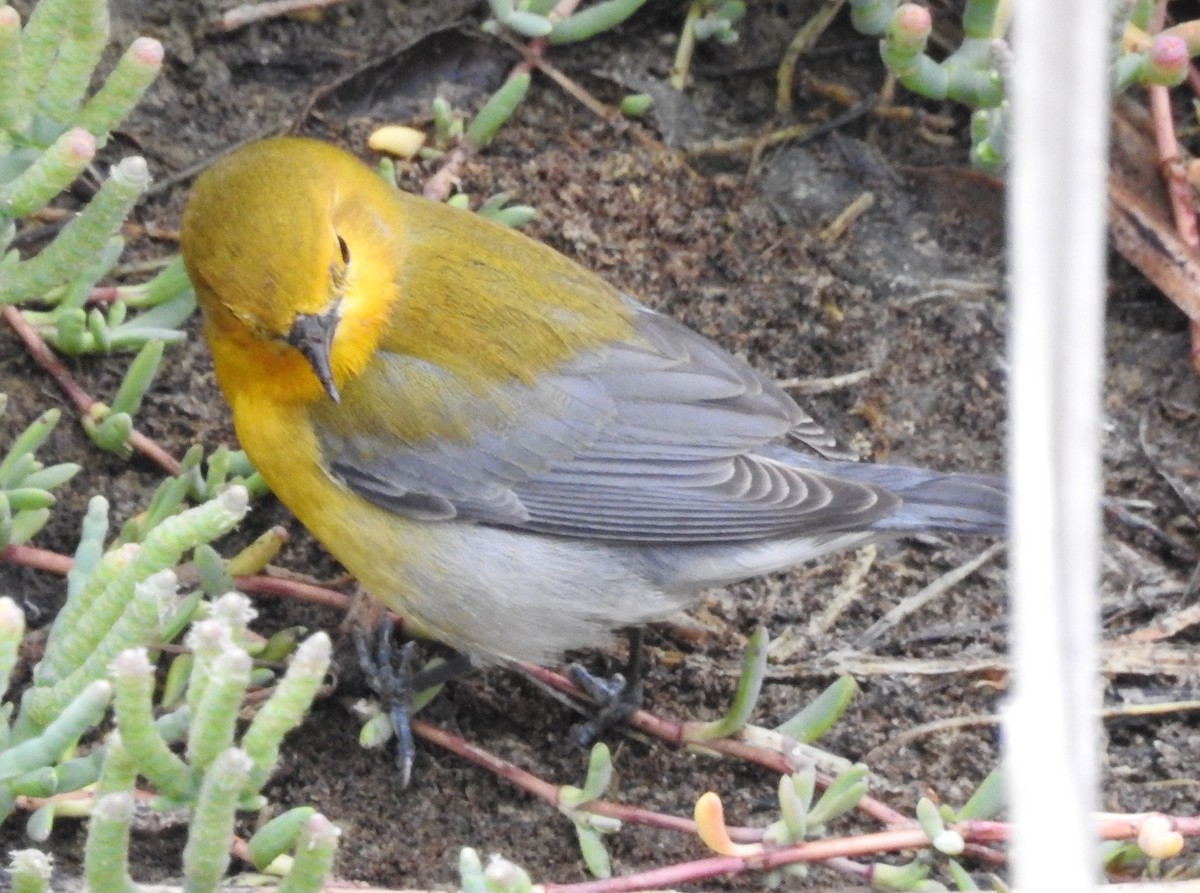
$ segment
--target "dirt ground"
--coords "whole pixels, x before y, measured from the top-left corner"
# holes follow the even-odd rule
[[[867,100],[883,81],[875,43],[854,33],[843,16],[799,65],[794,119],[773,118],[774,70],[787,42],[820,4],[782,1],[753,4],[734,47],[701,46],[684,98],[671,100],[665,82],[682,16],[678,3],[652,2],[617,33],[550,52],[552,63],[606,103],[637,89],[658,96],[657,112],[626,128],[601,119],[543,76],[491,148],[467,167],[461,187],[477,200],[502,190],[539,210],[530,232],[650,304],[683,320],[779,379],[805,384],[835,379],[800,400],[867,458],[950,469],[996,471],[1004,468],[1007,310],[1003,290],[1003,194],[999,185],[965,167],[965,111],[898,96],[917,112],[908,119],[866,114],[809,142],[715,155],[679,152],[719,137],[756,136],[793,120],[822,124],[847,110],[833,86]],[[923,794],[960,804],[998,760],[997,712],[1005,697],[1005,570],[1001,556],[883,636],[859,639],[893,605],[977,555],[991,543],[927,539],[881,546],[855,597],[827,624],[821,617],[868,559],[852,553],[708,596],[683,624],[651,629],[647,709],[680,720],[714,718],[730,697],[746,636],[764,624],[778,643],[756,721],[768,727],[789,717],[841,672],[854,673],[862,691],[821,746],[872,768],[872,793],[906,814]],[[137,222],[175,232],[190,179],[174,176],[241,141],[291,128],[340,141],[362,156],[371,125],[401,121],[428,126],[428,99],[438,90],[473,109],[517,58],[508,46],[478,33],[484,4],[357,0],[311,21],[280,19],[228,34],[207,33],[203,22],[232,3],[113,0],[114,53],[140,32],[163,40],[169,57],[163,75],[105,155],[144,154],[163,189],[137,208]],[[1196,555],[1198,385],[1188,366],[1184,317],[1119,262],[1114,262],[1108,315],[1105,452],[1105,491],[1150,526],[1109,518],[1105,527],[1106,705],[1195,696],[1194,629],[1148,653],[1117,640],[1184,605]],[[411,789],[400,791],[390,758],[357,746],[357,721],[332,697],[291,737],[269,795],[279,805],[313,804],[345,830],[337,873],[386,887],[451,887],[461,846],[502,853],[545,882],[586,878],[570,822],[502,780],[422,744]],[[423,716],[553,782],[581,783],[586,756],[565,738],[573,714],[518,674],[496,669],[451,685]],[[37,544],[69,553],[89,494],[107,494],[119,521],[144,505],[160,476],[148,463],[101,454],[82,438],[62,397],[6,331],[0,333],[0,390],[9,394],[8,432],[51,405],[66,415],[43,458],[85,462]],[[1189,713],[1113,717],[1106,721],[1105,809],[1195,814],[1200,732]],[[683,815],[706,789],[721,792],[731,824],[772,822],[775,780],[769,773],[616,734],[613,799]],[[172,349],[136,424],[175,453],[234,441],[199,337]],[[628,873],[706,854],[696,839],[628,826],[607,839],[617,872]],[[280,565],[328,581],[340,572],[274,500],[264,500],[224,552],[279,522],[293,534]],[[61,580],[0,565],[0,584],[44,624],[61,601]],[[152,882],[177,876],[180,828],[137,836],[135,878]],[[333,630],[343,618],[331,611],[262,600],[260,630],[298,623]],[[84,359],[69,365],[93,394],[112,395],[125,359]],[[61,821],[49,845],[63,871],[78,863],[81,826]],[[823,228],[864,192],[875,202],[838,237],[822,238]],[[386,55],[390,64],[361,74],[302,114],[315,92]],[[170,240],[138,239],[132,256],[170,253]],[[715,886],[759,888],[762,877],[744,876]],[[411,190],[434,168],[400,171]],[[839,883],[841,878],[817,869],[806,883]],[[7,848],[27,845],[15,826],[2,839]],[[464,32],[427,36],[458,21]]]

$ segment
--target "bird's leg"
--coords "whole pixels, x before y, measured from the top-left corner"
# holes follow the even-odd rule
[[[629,656],[624,670],[606,678],[594,676],[579,664],[572,664],[568,669],[568,676],[593,699],[599,706],[594,716],[586,722],[573,726],[570,733],[573,741],[582,746],[590,746],[608,729],[623,723],[641,707],[643,696],[643,633],[640,627],[629,630]]]
[[[387,614],[377,628],[374,653],[369,647],[366,635],[359,626],[354,629],[353,637],[359,664],[371,689],[380,697],[397,738],[397,765],[401,774],[401,787],[406,788],[410,782],[415,752],[410,720],[413,712],[413,698],[423,691],[469,673],[475,668],[468,657],[460,655],[437,665],[418,671],[413,670],[417,642],[409,640],[400,649],[398,655],[394,654],[392,645],[393,621]]]

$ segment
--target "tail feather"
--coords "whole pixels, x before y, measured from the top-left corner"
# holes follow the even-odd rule
[[[992,536],[1006,536],[1008,504],[1006,480],[1003,475],[941,472],[909,467],[815,460],[793,453],[789,461],[817,472],[880,486],[898,495],[903,502],[895,511],[871,524],[874,529],[904,533],[924,532]]]
[[[876,528],[903,531],[926,531],[1003,537],[1007,532],[1007,494],[1004,477],[995,475],[959,474],[939,474],[924,472],[929,476],[922,480],[916,479],[904,487],[894,488],[903,501],[897,511],[876,523]]]

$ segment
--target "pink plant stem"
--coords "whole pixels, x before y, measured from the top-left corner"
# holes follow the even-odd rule
[[[730,739],[723,739],[700,743],[689,741],[687,736],[688,724],[663,719],[640,709],[627,720],[630,726],[666,742],[679,746],[694,744],[699,747],[727,755],[781,774],[790,774],[798,768],[786,755]],[[580,700],[585,700],[585,695],[567,678],[546,668],[524,663],[519,665],[522,671],[545,684]],[[864,797],[857,808],[881,823],[891,826],[905,826],[913,824],[913,820],[874,798]],[[818,783],[825,787],[829,779],[819,777]]]
[[[1200,231],[1197,226],[1196,211],[1191,189],[1180,161],[1167,88],[1160,85],[1147,86],[1149,105],[1159,157],[1159,165],[1165,184],[1177,233],[1182,241],[1193,250],[1200,249]],[[1193,319],[1189,324],[1191,346],[1189,359],[1194,371],[1200,376],[1200,323]]]
[[[73,559],[68,556],[48,550],[26,545],[9,545],[0,550],[0,560],[8,563],[65,576],[73,565]]]
[[[560,806],[560,787],[545,780],[477,746],[454,734],[423,720],[413,718],[412,728],[415,735],[464,759],[510,782],[522,790],[554,807]],[[692,820],[653,811],[602,800],[594,800],[579,807],[580,810],[618,819],[622,821],[695,836],[696,826]],[[729,827],[730,836],[744,843],[762,841],[763,829]]]
[[[5,321],[21,340],[32,357],[56,383],[81,414],[86,417],[92,411],[98,402],[80,386],[42,338],[27,322],[15,306],[3,306],[0,311]],[[129,435],[128,442],[133,449],[150,459],[170,475],[179,474],[180,463],[153,440],[134,429]]]

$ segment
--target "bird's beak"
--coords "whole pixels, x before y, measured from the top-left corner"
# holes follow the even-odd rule
[[[305,358],[313,370],[323,389],[332,401],[337,403],[341,398],[333,380],[330,357],[334,337],[340,318],[337,302],[324,314],[297,314],[287,337],[287,342],[298,350]]]

